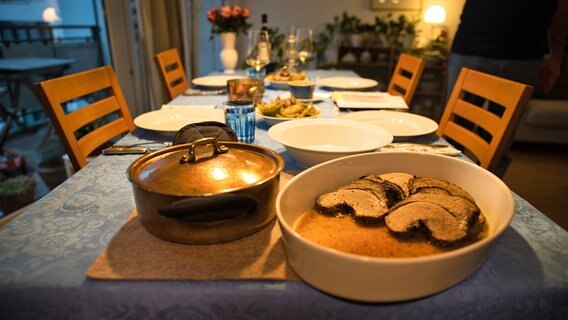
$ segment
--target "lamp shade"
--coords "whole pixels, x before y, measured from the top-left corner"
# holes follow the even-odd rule
[[[445,10],[442,6],[438,5],[434,5],[427,8],[424,14],[424,20],[426,23],[435,24],[440,24],[444,23],[446,18],[446,14]]]
[[[42,16],[42,17],[45,22],[52,23],[58,22],[62,19],[58,16],[56,9],[53,7],[48,7],[43,11]]]

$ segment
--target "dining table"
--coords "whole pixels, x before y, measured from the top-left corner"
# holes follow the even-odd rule
[[[568,233],[531,204],[514,192],[515,212],[511,224],[497,241],[490,256],[480,268],[465,280],[443,291],[423,298],[393,303],[364,303],[336,297],[323,292],[298,279],[243,278],[151,280],[121,279],[120,274],[111,279],[95,279],[85,275],[130,220],[135,204],[132,186],[128,178],[128,166],[142,155],[99,155],[59,186],[27,208],[15,219],[0,229],[0,319],[164,319],[473,319],[568,319]],[[289,155],[284,147],[269,137],[267,124],[261,119],[257,119],[254,144],[272,149],[285,159],[285,172],[304,171]],[[171,108],[217,106],[227,99],[226,94],[201,96],[178,96],[167,104]],[[117,143],[124,144],[147,142],[171,142],[173,135],[137,127]],[[342,70],[308,70],[309,77],[320,79],[333,76],[358,77],[354,72]],[[346,111],[339,110],[331,99],[327,98],[315,105],[322,110],[321,117],[333,118]],[[448,143],[432,133],[404,139],[414,143]],[[286,93],[267,87],[264,99]],[[238,261],[238,254],[234,261],[223,261],[224,264],[242,266],[250,261]],[[129,267],[144,269],[145,265],[133,264]],[[316,92],[330,93],[317,86]],[[153,265],[160,266],[160,261],[152,261]]]

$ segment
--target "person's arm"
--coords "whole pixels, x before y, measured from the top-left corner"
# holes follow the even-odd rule
[[[539,77],[535,86],[537,92],[545,94],[551,91],[559,76],[562,62],[564,58],[564,53],[566,45],[566,40],[568,36],[568,0],[558,0],[557,7],[550,26],[548,34],[550,55],[539,75]]]

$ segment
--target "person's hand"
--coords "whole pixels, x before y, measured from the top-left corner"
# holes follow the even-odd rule
[[[535,85],[535,91],[540,94],[546,94],[550,92],[554,86],[559,76],[560,72],[561,64],[561,60],[557,59],[548,59],[545,63],[540,72]]]

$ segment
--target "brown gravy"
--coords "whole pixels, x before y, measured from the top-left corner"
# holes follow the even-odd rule
[[[412,238],[407,239],[397,238],[389,233],[384,223],[373,225],[362,225],[353,221],[352,217],[347,215],[342,217],[333,217],[320,214],[313,208],[302,215],[295,227],[296,231],[305,238],[318,244],[348,253],[376,257],[414,257],[432,255],[457,249],[485,238],[488,233],[487,223],[475,225],[472,231],[473,236],[458,245],[446,248],[438,247],[429,243],[426,237],[417,231]]]

